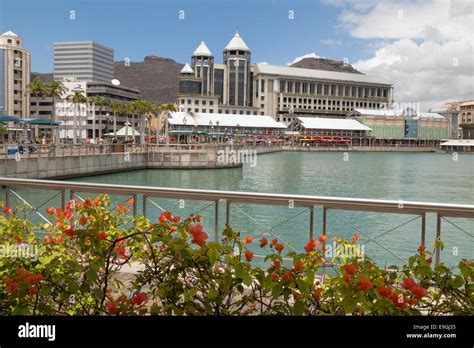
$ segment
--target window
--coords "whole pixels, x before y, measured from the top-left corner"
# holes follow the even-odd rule
[[[254,115],[257,115],[257,111],[254,111]]]
[[[265,80],[261,80],[261,92],[264,93],[265,91]]]
[[[206,100],[203,100],[202,103],[202,105],[206,105],[207,101],[206,103]]]
[[[214,105],[214,101],[211,100],[209,103],[210,106],[213,106]]]
[[[219,109],[218,112],[220,115],[222,113],[222,109]]]
[[[188,108],[187,111],[190,112],[193,110],[190,108]]]
[[[286,92],[286,81],[282,80],[281,82],[280,80],[280,92]]]
[[[315,94],[315,83],[311,83],[310,86],[310,94]]]
[[[199,112],[199,109],[197,108],[194,109],[195,112]]]
[[[192,103],[191,99],[188,99],[187,102],[187,104],[191,104]]]
[[[247,111],[246,114],[249,115],[251,114],[250,111]]]
[[[240,110],[239,113],[241,115],[243,115],[243,110]]]
[[[324,87],[324,95],[329,95],[329,85],[325,84]]]
[[[229,110],[225,110],[225,114],[229,114]]]
[[[263,96],[261,96],[261,100],[264,101],[265,99],[265,97]]]
[[[199,100],[195,100],[195,104],[194,102],[195,105],[199,105]]]
[[[12,40],[10,39],[7,40],[8,43],[12,43]]]
[[[206,109],[202,109],[202,113],[207,113],[207,110]]]
[[[262,115],[264,115],[264,112],[259,113]]]
[[[181,104],[185,104],[185,100],[183,99],[181,99]]]
[[[236,114],[236,110],[232,110],[232,114]]]

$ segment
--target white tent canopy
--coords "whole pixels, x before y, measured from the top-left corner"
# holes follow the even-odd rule
[[[116,137],[117,136],[140,136],[140,133],[132,127],[128,126],[126,126],[117,131]],[[111,132],[111,133],[104,134],[108,136],[113,136],[115,135],[114,132]]]

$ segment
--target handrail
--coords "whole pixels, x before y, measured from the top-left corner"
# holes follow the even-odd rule
[[[142,194],[149,197],[158,197],[213,201],[222,199],[232,202],[241,203],[279,205],[286,205],[290,204],[301,207],[309,207],[318,205],[333,209],[396,213],[405,214],[437,213],[441,216],[474,218],[474,205],[407,201],[352,198],[317,196],[245,192],[210,190],[176,188],[124,185],[74,182],[0,177],[0,185],[8,187],[19,187],[41,189],[60,190],[69,189],[75,192],[89,192],[127,195],[134,194]]]

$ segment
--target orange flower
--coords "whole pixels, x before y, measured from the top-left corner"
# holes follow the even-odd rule
[[[72,218],[74,214],[72,210],[68,209],[67,208],[64,212],[64,216],[68,219],[71,219]]]
[[[247,244],[248,244],[252,243],[253,239],[253,237],[251,236],[247,236],[245,240]]]
[[[277,239],[273,239],[271,242],[270,247],[272,247],[278,244],[278,240]]]
[[[279,281],[278,280],[278,275],[274,272],[271,274],[271,278],[273,282]]]
[[[46,208],[45,210],[48,215],[52,215],[54,213],[54,209],[50,207]]]
[[[292,275],[291,271],[287,271],[283,274],[282,279],[282,280],[286,281],[290,281],[292,276]]]
[[[321,235],[319,238],[320,242],[322,243],[326,242],[327,238],[326,235]]]
[[[99,199],[95,199],[92,201],[92,205],[96,207],[100,205],[101,203]]]
[[[358,283],[362,291],[366,291],[373,287],[373,283],[367,278],[363,276],[362,275],[359,279]]]
[[[303,267],[303,262],[300,260],[298,260],[294,265],[294,271],[299,272]]]
[[[354,242],[358,240],[360,236],[360,234],[359,233],[355,233],[353,236],[352,241]]]
[[[305,250],[308,253],[314,250],[314,249],[319,243],[318,241],[314,240],[310,240],[310,241],[306,243]]]
[[[277,253],[281,253],[281,252],[284,248],[285,247],[281,244],[277,244],[275,247],[275,249],[279,252]]]
[[[344,269],[346,273],[350,275],[354,275],[356,272],[358,268],[356,265],[352,264],[347,264],[349,265],[344,265]]]
[[[202,246],[206,245],[206,240],[208,239],[208,235],[204,232],[202,232],[203,226],[199,224],[197,225],[191,225],[189,226],[189,230],[193,237],[192,242],[194,244],[198,244],[196,245]]]
[[[128,301],[132,304],[140,305],[148,300],[148,296],[145,293],[141,292],[136,292],[133,297]]]
[[[260,240],[260,246],[261,248],[265,247],[268,243],[268,241],[265,237],[261,239]]]
[[[274,262],[275,263],[271,265],[270,268],[280,269],[281,265],[281,264],[279,260],[277,260]]]
[[[417,250],[421,255],[426,249],[427,248],[423,245],[420,245]]]
[[[247,249],[246,248],[245,253],[246,260],[250,262],[251,261],[252,261],[254,254]]]
[[[79,224],[82,225],[86,225],[88,221],[88,219],[83,215],[82,215],[79,220]]]
[[[13,214],[11,213],[13,212],[12,208],[8,207],[6,207],[3,209],[3,213],[7,215]]]

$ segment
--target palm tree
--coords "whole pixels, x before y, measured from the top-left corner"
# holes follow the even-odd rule
[[[164,110],[168,112],[173,112],[177,111],[177,108],[175,104],[171,103],[166,103],[168,104],[164,104],[163,110]],[[169,127],[167,118],[165,121],[166,133],[166,141],[168,145],[169,143]],[[168,117],[167,115],[166,117]]]
[[[79,117],[78,112],[80,104],[86,103],[87,99],[82,91],[75,91],[73,95],[69,96],[70,101],[71,100],[75,107],[73,123],[73,140],[74,144],[77,144],[77,131],[79,127],[77,127],[76,123],[79,123],[80,126],[80,122],[77,122]]]
[[[102,118],[103,120],[102,114],[103,108],[109,104],[109,101],[105,98],[101,96],[97,96],[90,98],[90,102],[97,106],[100,112],[99,121],[99,138],[102,138]],[[95,138],[95,130],[94,133],[93,138]],[[94,126],[95,124],[95,118],[94,120]]]
[[[139,99],[137,105],[138,103],[138,107],[140,122],[140,143],[142,146],[145,142],[145,118],[150,114],[152,110],[152,106],[150,102],[149,101],[144,99]]]
[[[25,96],[29,94],[32,96],[37,97],[36,104],[36,112],[35,116],[39,118],[39,100],[42,99],[47,96],[48,93],[47,86],[41,79],[39,76],[36,76],[30,84],[29,83],[25,92]],[[35,129],[37,132],[37,125]]]
[[[137,100],[133,100],[135,101],[131,101],[126,104],[125,109],[127,115],[126,122],[125,126],[126,126],[125,136],[125,140],[128,140],[129,120],[129,115],[133,116],[132,117],[132,122],[136,112],[138,111],[138,105]],[[133,121],[132,124],[132,129],[134,129],[133,126]]]
[[[58,81],[52,81],[46,85],[47,91],[47,96],[52,98],[53,104],[53,112],[52,116],[53,120],[51,121],[55,122],[56,120],[56,113],[55,102],[56,98],[60,98],[66,93],[67,89],[62,82]],[[57,145],[59,141],[59,133],[54,135],[54,143]]]
[[[156,120],[156,130],[157,144],[159,143],[160,135],[160,125],[161,113],[163,109],[166,104],[158,102],[159,103],[153,103],[152,106],[152,114],[155,116]]]
[[[125,105],[121,102],[117,100],[112,100],[110,103],[110,107],[113,113],[113,127],[114,137],[118,136],[117,135],[117,131],[116,116],[117,114],[121,114],[124,110],[125,109]]]

